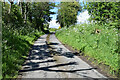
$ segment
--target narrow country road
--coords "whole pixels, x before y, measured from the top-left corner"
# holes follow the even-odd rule
[[[85,62],[78,57],[76,56],[59,42],[55,36],[54,34],[51,34],[49,39],[50,43],[50,47],[51,47],[54,53],[52,54],[50,53],[50,49],[48,47],[46,43],[46,39],[47,35],[44,35],[39,38],[34,44],[32,48],[30,57],[28,59],[24,64],[22,70],[20,70],[20,73],[22,73],[21,78],[90,78],[90,79],[93,78],[107,78],[101,74],[94,68],[93,68]]]

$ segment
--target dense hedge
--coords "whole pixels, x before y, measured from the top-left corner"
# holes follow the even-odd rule
[[[120,28],[120,23],[119,25],[120,19],[120,14],[119,16],[120,12],[120,1],[118,2],[88,2],[85,7],[86,8],[88,12],[91,16],[90,20],[97,21],[101,24],[108,23],[112,25],[118,27],[116,28]]]
[[[33,28],[29,27],[28,29],[28,25],[26,28],[25,26],[21,28],[12,29],[13,26],[5,25],[3,22],[2,37],[3,35],[2,40],[2,74],[3,78],[9,78],[16,77],[18,73],[18,70],[21,69],[21,66],[25,60],[29,53],[30,48],[34,41],[44,33],[38,31]]]
[[[110,29],[110,25],[101,25],[103,26],[96,24],[82,24],[80,25],[72,26],[69,28],[63,28],[58,31],[57,31],[56,35],[58,39],[62,41],[64,43],[69,45],[78,50],[81,50],[86,55],[90,56],[90,58],[93,58],[97,60],[99,65],[101,63],[107,65],[110,67],[110,73],[114,74],[115,72],[118,73],[118,69],[120,69],[118,63],[118,52],[119,54],[118,45],[118,29],[111,27]]]

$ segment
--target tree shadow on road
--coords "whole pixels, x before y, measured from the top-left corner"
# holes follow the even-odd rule
[[[49,69],[51,68],[64,66],[73,65],[77,65],[77,63],[75,62],[68,62],[70,63],[66,63],[54,65],[50,66],[44,67],[39,68],[33,67],[30,69],[19,70],[21,71],[19,72],[26,72],[30,71],[34,71],[38,70],[36,71],[41,70],[46,71],[59,72],[67,72],[71,73],[79,71],[83,71],[95,69],[97,68],[93,68],[83,69],[69,70],[61,70]],[[34,66],[32,65],[37,66],[38,63],[34,63],[30,66]],[[50,61],[46,61],[44,62],[48,62]],[[53,60],[53,62],[54,62],[54,61]]]
[[[78,62],[72,62],[59,64],[47,66],[47,64],[45,67],[41,67],[40,64],[45,63],[51,63],[56,61],[57,60],[49,59],[50,58],[51,58],[55,55],[64,56],[69,58],[73,58],[74,56],[75,55],[70,52],[68,52],[62,53],[62,49],[63,50],[61,47],[58,51],[54,51],[52,50],[56,48],[53,48],[50,52],[48,49],[48,45],[44,44],[45,45],[33,45],[32,50],[30,52],[29,58],[27,60],[29,61],[27,62],[24,64],[23,63],[24,68],[18,72],[23,72],[36,71],[40,70],[52,72],[64,72],[73,73],[79,71],[83,71],[95,69],[97,68],[80,69],[72,70],[61,70],[51,69],[54,68],[61,67],[73,65],[73,66],[78,64],[76,63]],[[58,45],[60,44],[52,43],[52,45]],[[35,60],[37,61],[34,61]]]

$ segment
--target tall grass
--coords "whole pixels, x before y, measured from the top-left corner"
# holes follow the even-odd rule
[[[84,24],[72,26],[68,28],[63,28],[58,31],[57,31],[56,35],[58,39],[59,39],[64,43],[69,45],[78,50],[80,50],[85,53],[83,54],[90,56],[88,57],[93,58],[97,60],[98,64],[102,63],[103,64],[108,65],[110,68],[110,73],[113,74],[118,73],[119,69],[120,69],[118,63],[119,59],[118,61],[118,52],[119,54],[118,45],[118,29],[117,29],[113,26],[107,25],[109,24],[103,25],[93,24],[93,23],[91,24]]]

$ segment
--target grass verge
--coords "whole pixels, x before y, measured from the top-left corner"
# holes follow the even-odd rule
[[[98,65],[103,64],[107,66],[108,66],[109,70],[109,73],[115,76],[118,76],[119,70],[120,69],[118,63],[119,63],[118,56],[119,52],[118,45],[119,41],[118,43],[118,30],[116,28],[112,27],[109,25],[101,25],[103,26],[96,24],[84,24],[80,25],[72,26],[68,28],[63,28],[56,32],[56,35],[57,37],[62,43],[67,44],[70,46],[71,46],[75,49],[83,52],[85,56],[89,56],[88,59],[92,58],[97,61],[97,63]],[[92,62],[95,63],[95,61]]]

